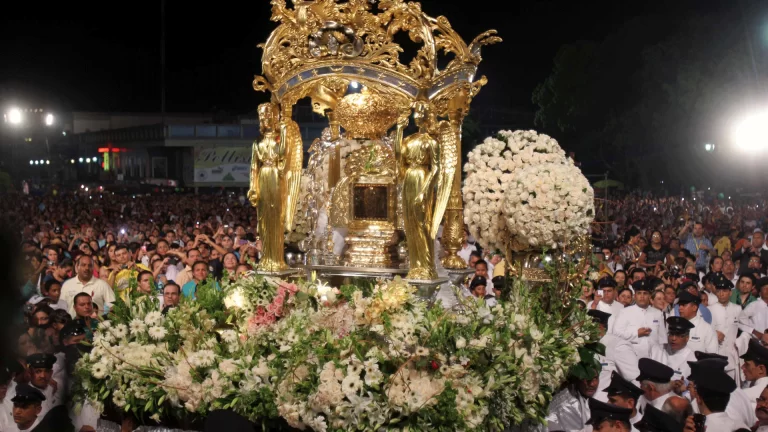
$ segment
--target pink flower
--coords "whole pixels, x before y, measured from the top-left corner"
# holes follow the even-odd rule
[[[298,290],[298,286],[292,283],[282,282],[281,284],[280,282],[280,287],[287,289],[290,293],[295,294]]]

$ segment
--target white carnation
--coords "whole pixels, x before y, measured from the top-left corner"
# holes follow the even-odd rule
[[[160,340],[164,338],[166,336],[167,332],[165,328],[160,326],[154,326],[149,329],[148,333],[151,338],[155,340]]]

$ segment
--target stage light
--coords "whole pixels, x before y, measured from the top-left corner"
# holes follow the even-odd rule
[[[709,152],[713,152],[715,149],[715,144],[707,143],[706,143],[704,147],[705,147],[705,151]]]
[[[90,163],[91,161],[91,159],[90,158],[86,158],[85,161],[86,163]]]
[[[50,160],[46,160],[46,165],[50,165]]]
[[[8,112],[6,117],[8,122],[12,124],[16,125],[20,124],[23,120],[22,113],[20,109],[18,108],[11,108]]]
[[[761,151],[768,147],[768,109],[767,111],[759,112],[748,116],[734,127],[733,138],[736,146],[746,151]]]
[[[54,123],[54,118],[53,114],[50,114],[50,113],[45,116],[45,124],[48,126],[52,126]]]
[[[70,160],[71,164],[74,164],[76,162],[74,161],[76,160],[72,159]]]
[[[31,159],[29,162],[30,165],[33,165],[34,163],[33,159],[32,161]]]

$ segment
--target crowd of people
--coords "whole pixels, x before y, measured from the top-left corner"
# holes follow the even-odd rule
[[[767,225],[762,201],[735,203],[714,199],[651,198],[631,196],[615,202],[594,230],[604,238],[586,274],[579,301],[600,326],[605,353],[600,356],[603,371],[590,379],[572,379],[553,399],[548,420],[550,431],[625,431],[636,430],[679,431],[716,431],[768,429],[768,347],[768,245],[762,230]],[[90,191],[83,189],[35,197],[20,195],[0,201],[0,209],[8,224],[19,232],[25,304],[13,327],[15,346],[6,352],[0,374],[0,431],[34,430],[44,424],[57,424],[53,430],[94,431],[99,417],[87,407],[77,414],[66,403],[75,362],[89,348],[87,343],[116,301],[134,291],[156,297],[164,309],[175,307],[184,298],[193,299],[197,285],[209,279],[236,278],[256,267],[262,246],[256,233],[256,213],[242,194],[227,192],[205,196],[184,194],[116,195],[99,188]],[[465,294],[480,298],[490,306],[501,300],[504,283],[504,256],[498,251],[483,251],[469,236],[459,254],[475,271],[465,285]]]

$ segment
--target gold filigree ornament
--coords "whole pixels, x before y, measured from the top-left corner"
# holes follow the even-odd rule
[[[258,91],[268,91],[279,118],[273,128],[275,147],[274,163],[279,167],[275,187],[280,189],[284,206],[276,220],[267,222],[271,228],[263,226],[265,232],[290,228],[292,211],[298,198],[294,172],[302,165],[301,138],[292,117],[293,106],[304,97],[311,98],[313,111],[328,118],[331,141],[341,143],[341,127],[346,131],[346,138],[381,140],[393,129],[392,158],[400,163],[391,176],[378,176],[391,194],[399,194],[408,168],[416,179],[421,169],[429,171],[423,193],[412,196],[417,207],[423,202],[430,223],[421,240],[406,238],[408,242],[432,242],[442,221],[445,228],[442,239],[445,248],[451,252],[462,242],[461,161],[461,125],[473,98],[487,82],[484,76],[476,78],[482,47],[502,41],[493,29],[483,33],[468,44],[457,34],[445,16],[431,17],[423,12],[419,3],[402,0],[293,0],[290,7],[285,0],[272,0],[272,20],[279,24],[263,45],[262,75],[254,77],[253,88]],[[431,161],[422,160],[414,143],[407,141],[414,148],[400,147],[406,140],[403,133],[414,107],[420,107],[424,117],[420,144],[435,141],[430,149]],[[338,144],[329,156],[328,184],[331,189],[340,181],[340,152]],[[406,65],[399,57],[404,50],[394,39],[402,31],[419,47]],[[466,266],[458,257],[443,264],[450,268]],[[416,246],[409,244],[409,250],[417,250]],[[440,61],[449,56],[453,57],[447,62]]]

